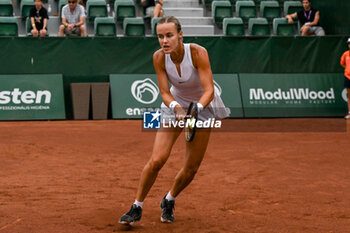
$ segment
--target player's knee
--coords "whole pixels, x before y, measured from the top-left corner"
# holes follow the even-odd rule
[[[149,169],[153,172],[157,172],[163,167],[164,163],[163,161],[159,160],[151,160],[148,164]]]

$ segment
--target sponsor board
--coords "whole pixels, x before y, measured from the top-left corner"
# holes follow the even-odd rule
[[[144,117],[144,112],[159,111],[162,102],[157,82],[156,75],[152,74],[122,75],[112,74],[114,75],[110,75],[110,80],[112,104],[112,117],[116,119],[134,118],[141,119]],[[234,74],[213,74],[215,89],[220,95],[226,107],[230,109],[230,117],[243,117],[243,113],[239,87],[238,76]]]
[[[310,116],[340,116],[344,115],[346,108],[346,102],[344,97],[343,78],[342,74],[239,74],[240,81],[241,85],[243,104],[246,117],[287,117]]]
[[[186,128],[184,127],[194,128],[196,125],[196,128],[221,128],[222,124],[222,120],[217,120],[213,118],[210,118],[204,121],[199,120],[195,120],[194,118],[187,117],[189,118],[186,120],[167,120],[163,118],[162,119],[162,115],[160,111],[155,111],[157,112],[144,112],[143,119],[143,129],[149,129],[170,128],[177,128],[175,127]]]
[[[162,101],[160,96],[157,82],[156,75],[152,74],[123,75],[119,74],[110,75],[111,98],[112,100],[112,117],[115,119],[142,119],[144,112],[155,111],[160,110],[161,103]]]
[[[0,75],[0,120],[34,120],[57,119],[65,119],[65,109],[63,91],[63,84],[62,75]]]
[[[226,108],[229,108],[230,112],[230,118],[242,118],[243,116],[242,100],[241,99],[239,83],[238,76],[237,74],[213,74],[214,83],[215,87],[219,93]]]

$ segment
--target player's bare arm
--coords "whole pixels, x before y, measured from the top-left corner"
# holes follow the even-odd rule
[[[213,82],[212,73],[210,66],[209,58],[207,50],[201,46],[200,46],[196,44],[191,44],[191,51],[193,63],[194,66],[198,71],[199,76],[201,85],[203,89],[203,94],[199,101],[199,103],[200,103],[205,107],[211,102],[214,97],[214,86]]]

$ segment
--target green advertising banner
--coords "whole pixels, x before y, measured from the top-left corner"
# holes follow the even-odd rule
[[[222,99],[225,105],[225,107],[230,109],[230,118],[242,118],[243,116],[243,111],[241,98],[239,85],[238,76],[237,74],[213,74],[214,84]]]
[[[243,105],[245,117],[282,117],[333,116],[345,116],[347,100],[346,91],[343,86],[343,82],[344,78],[343,74],[239,74],[239,78],[241,86]]]
[[[63,93],[63,84],[62,75],[0,75],[0,120],[37,120],[60,119],[65,119],[65,107]]]
[[[132,118],[141,119],[144,111],[155,111],[159,110],[162,102],[157,82],[156,75],[150,74],[140,74],[138,75],[110,75],[110,80],[112,104],[112,117],[116,119]],[[216,74],[213,75],[215,87],[220,94],[225,106],[231,110],[230,117],[234,117],[239,118],[243,117],[242,103],[239,90],[238,76],[234,74]]]
[[[162,102],[159,91],[156,75],[152,74],[122,75],[111,74],[110,77],[111,97],[112,105],[112,117],[115,119],[125,119],[123,118],[133,119],[131,118],[141,119],[144,111],[155,111],[159,110]]]

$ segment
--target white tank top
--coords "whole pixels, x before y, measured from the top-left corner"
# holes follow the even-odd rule
[[[191,53],[190,44],[184,44],[184,56],[182,61],[180,65],[181,75],[180,77],[176,67],[171,58],[170,54],[165,54],[165,63],[166,71],[169,81],[172,85],[171,89],[171,93],[175,96],[185,99],[188,101],[192,101],[193,100],[198,101],[203,93],[203,89],[202,89],[197,69],[193,66]]]
[[[170,91],[173,96],[178,103],[183,107],[187,108],[191,101],[199,101],[199,100],[203,94],[203,89],[201,85],[199,75],[197,69],[193,66],[191,53],[190,44],[184,44],[184,56],[182,61],[180,65],[181,77],[177,70],[176,66],[173,62],[169,54],[165,54],[165,67],[169,82],[172,84]],[[203,120],[211,118],[226,118],[229,114],[229,110],[225,108],[225,106],[220,97],[219,93],[215,87],[214,94],[214,98],[208,106],[208,108],[205,108],[199,115],[199,119]],[[169,109],[168,114],[173,114]],[[161,107],[165,107],[164,102]]]

